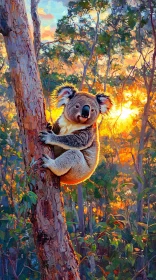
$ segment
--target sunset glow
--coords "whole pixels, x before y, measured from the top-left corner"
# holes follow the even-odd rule
[[[111,113],[111,115],[113,119],[117,118],[122,121],[126,120],[126,122],[128,118],[132,118],[131,119],[137,116],[135,115],[138,115],[138,108],[135,108],[131,109],[128,105],[130,104],[129,103],[125,104],[120,108],[116,108],[115,106]]]

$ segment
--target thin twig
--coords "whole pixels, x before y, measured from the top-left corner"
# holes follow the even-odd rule
[[[30,267],[26,265],[23,266],[26,268],[27,268],[36,273],[36,272],[40,274],[40,272],[36,270],[35,270]]]
[[[46,43],[41,43],[41,47],[45,46],[46,45],[54,44],[55,43],[59,43],[57,42],[62,43],[67,45],[71,45],[70,41],[69,43],[67,42],[63,42],[65,41],[61,42],[58,38],[57,40],[45,42]]]
[[[149,264],[156,256],[155,254],[147,263],[141,270],[136,273],[136,275],[130,280],[135,280],[138,275],[141,274],[141,271],[142,273]]]
[[[23,268],[22,268],[20,273],[18,275],[18,279],[20,276],[23,272],[25,268],[23,265]]]
[[[13,274],[16,280],[18,280],[19,279],[16,273],[13,262],[9,256],[10,255],[4,254],[8,259],[10,263],[12,268]]]
[[[130,153],[132,157],[134,166],[137,173],[139,176],[139,173],[138,166],[137,166],[135,158],[133,152],[132,154],[132,150]]]

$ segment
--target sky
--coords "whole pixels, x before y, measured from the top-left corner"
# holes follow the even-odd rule
[[[41,33],[42,41],[48,41],[53,39],[53,37],[57,24],[58,20],[62,18],[63,16],[67,14],[67,5],[69,1],[67,0],[40,0],[39,4],[38,5],[38,11],[41,22]],[[30,0],[25,0],[27,10],[28,14],[29,24],[30,22],[30,28],[32,25],[30,13]]]

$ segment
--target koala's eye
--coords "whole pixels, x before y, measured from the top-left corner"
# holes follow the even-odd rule
[[[78,104],[74,107],[76,108],[79,108],[80,106]]]
[[[92,109],[91,108],[91,112],[94,112],[96,110]]]

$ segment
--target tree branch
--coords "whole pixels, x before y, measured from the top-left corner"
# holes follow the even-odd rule
[[[26,265],[24,265],[24,268],[27,268],[36,273],[39,273],[40,275],[40,272],[36,270],[35,270],[30,267]]]
[[[16,273],[15,268],[13,262],[8,254],[4,254],[8,259],[10,263],[12,268],[13,274],[16,280],[18,280],[19,279]]]
[[[134,166],[137,173],[139,176],[139,173],[138,166],[137,166],[135,157],[133,153],[132,154],[132,150],[130,153],[132,157]]]
[[[147,263],[141,270],[136,273],[136,275],[131,279],[134,280],[135,280],[137,276],[139,276],[145,269],[149,264],[156,256],[155,254]]]

